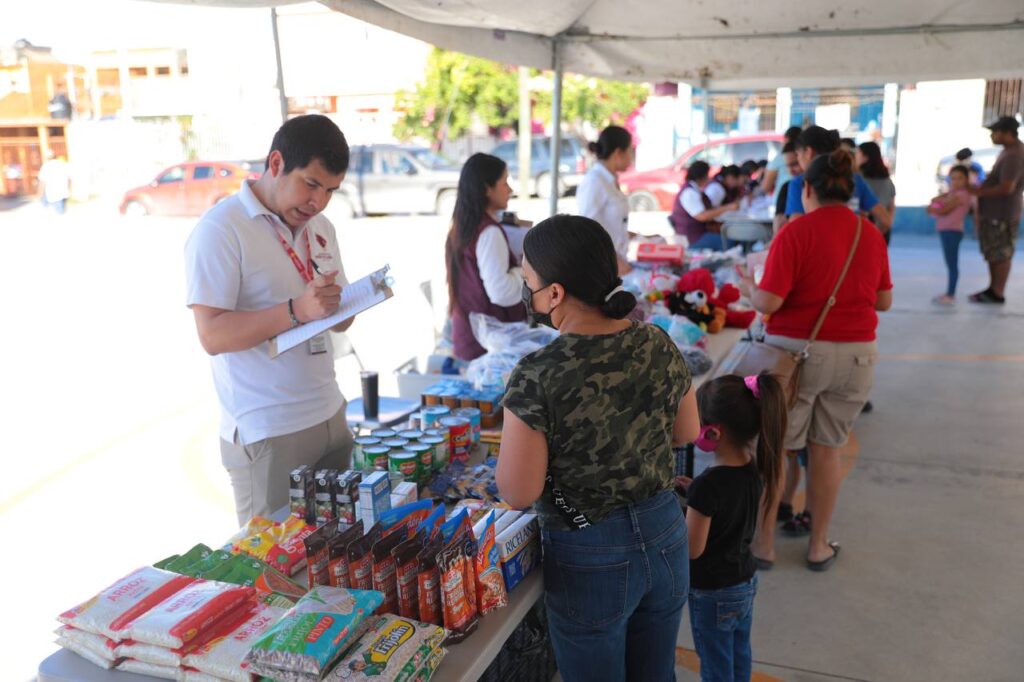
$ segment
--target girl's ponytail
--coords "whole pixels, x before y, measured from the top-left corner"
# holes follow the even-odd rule
[[[756,466],[765,484],[765,492],[762,514],[766,514],[774,505],[782,478],[784,443],[784,439],[787,428],[787,403],[784,391],[778,380],[766,371],[747,379],[756,381],[756,392],[760,408],[760,430],[756,451]],[[766,518],[762,518],[763,524],[770,521]]]

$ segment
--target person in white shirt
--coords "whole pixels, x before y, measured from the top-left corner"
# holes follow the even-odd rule
[[[289,120],[275,134],[262,178],[244,183],[239,192],[214,206],[202,216],[185,245],[187,305],[192,309],[201,345],[212,357],[214,380],[221,406],[220,446],[222,461],[230,476],[240,525],[255,515],[269,515],[289,503],[288,472],[303,464],[316,468],[346,468],[350,460],[352,436],[345,419],[345,400],[336,384],[331,340],[326,332],[272,359],[268,340],[302,323],[327,317],[338,309],[342,287],[347,285],[334,228],[321,213],[344,178],[349,163],[349,148],[342,132],[326,116],[308,115]],[[351,318],[332,329],[343,332],[353,323]]]
[[[598,160],[588,170],[577,189],[576,195],[579,214],[595,220],[609,233],[616,251],[620,276],[632,270],[627,260],[630,238],[628,227],[629,201],[619,187],[618,174],[626,170],[633,164],[634,152],[632,135],[620,126],[609,126],[601,132],[597,141],[590,143],[588,147]]]
[[[454,353],[459,359],[469,361],[484,355],[486,351],[473,334],[469,315],[473,313],[485,314],[502,322],[524,321],[527,313],[521,301],[523,282],[522,271],[510,249],[508,237],[498,221],[498,214],[506,209],[512,191],[508,181],[508,168],[504,161],[490,154],[477,153],[468,158],[461,171],[452,223],[446,242],[446,261]]]
[[[43,184],[43,194],[46,205],[54,209],[57,214],[63,215],[66,211],[67,200],[70,196],[70,176],[67,161],[62,157],[58,157],[50,150],[47,160],[40,169],[38,176],[38,181]]]

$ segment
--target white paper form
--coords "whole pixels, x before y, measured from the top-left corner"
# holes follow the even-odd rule
[[[391,266],[386,266],[343,288],[338,311],[328,317],[303,324],[283,332],[270,340],[270,356],[274,357],[303,343],[336,325],[392,297],[391,279],[388,275]]]

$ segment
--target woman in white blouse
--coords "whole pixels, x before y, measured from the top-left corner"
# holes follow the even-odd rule
[[[627,259],[630,237],[628,229],[629,201],[618,186],[618,174],[628,169],[633,164],[634,154],[632,135],[620,126],[609,126],[602,131],[596,143],[592,142],[588,146],[597,159],[585,175],[576,192],[579,214],[599,222],[611,237],[617,256],[620,276],[632,270]]]

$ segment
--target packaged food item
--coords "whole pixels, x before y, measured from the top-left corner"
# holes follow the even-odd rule
[[[496,520],[495,528],[496,536],[500,534],[505,530],[522,515],[523,512],[516,510],[508,510]]]
[[[481,410],[475,407],[463,407],[452,412],[453,416],[463,418],[469,420],[472,430],[472,442],[475,444],[480,442],[482,423],[482,415]]]
[[[117,650],[118,656],[156,665],[171,667],[179,667],[186,655],[204,646],[221,640],[249,618],[257,609],[262,607],[262,602],[250,600],[219,619],[210,627],[205,630],[183,647],[175,649],[129,640],[121,643]]]
[[[181,664],[195,669],[204,674],[235,682],[249,682],[249,667],[245,660],[253,644],[259,639],[285,615],[286,609],[260,604],[247,613],[245,617],[223,636],[205,643],[184,656]]]
[[[76,654],[87,661],[100,668],[106,670],[110,670],[116,667],[123,659],[119,658],[110,659],[98,653],[92,649],[74,641],[58,636],[55,641],[60,646]]]
[[[439,419],[439,424],[449,429],[450,451],[450,462],[467,462],[472,445],[472,425],[468,419],[452,416]]]
[[[392,486],[392,491],[390,496],[392,509],[416,502],[418,494],[418,488],[416,484],[411,482],[403,482]]]
[[[475,578],[471,581],[467,581],[467,575],[473,573],[472,560],[467,556],[465,538],[457,537],[443,548],[437,555],[436,560],[440,574],[441,602],[443,609],[444,626],[450,633],[447,643],[454,644],[461,642],[477,628],[477,614],[475,608]]]
[[[291,515],[310,523],[314,519],[313,508],[315,494],[315,487],[314,470],[307,465],[302,465],[290,472],[289,477],[290,483],[289,487],[290,511]]]
[[[171,561],[165,563],[161,566],[154,566],[176,573],[189,575],[191,574],[188,569],[208,558],[214,551],[204,544],[200,543],[193,547],[184,554]]]
[[[422,431],[432,428],[436,425],[438,419],[442,417],[450,414],[451,410],[443,405],[435,405],[433,406],[426,406],[421,409],[420,414],[420,426]]]
[[[131,673],[169,680],[177,680],[179,669],[177,666],[167,666],[157,665],[133,659],[125,659],[119,664],[116,669],[127,673]]]
[[[460,532],[471,532],[471,528],[467,509],[464,506],[457,511],[453,512],[450,518],[441,525],[441,534],[443,542],[448,543]]]
[[[389,471],[402,474],[405,480],[414,482],[418,482],[420,478],[420,455],[414,452],[403,450],[392,450],[389,454]]]
[[[363,621],[371,616],[381,603],[381,595],[373,591],[351,590],[326,586],[317,586],[282,617],[280,621],[255,641],[247,658],[253,673],[276,679],[287,679],[293,673],[316,678],[322,677],[347,648],[358,639]]]
[[[189,643],[217,621],[254,596],[255,591],[251,588],[210,581],[197,580],[133,620],[126,630],[127,637],[138,642],[176,649]]]
[[[374,621],[359,640],[328,676],[325,682],[339,682],[343,680],[353,682],[393,682],[404,675],[413,676],[423,665],[431,654],[444,641],[446,634],[443,628],[388,614],[379,617]]]
[[[424,434],[420,429],[407,429],[398,432],[397,437],[406,439],[411,442],[419,440]]]
[[[347,551],[349,567],[349,581],[352,590],[373,590],[372,574],[373,570],[373,563],[372,546],[380,539],[381,531],[380,525],[376,524],[363,536],[352,541],[348,546]]]
[[[389,448],[391,452],[404,450],[410,441],[396,436],[397,437],[386,439],[382,439],[381,445]]]
[[[356,522],[349,528],[338,533],[328,540],[328,574],[330,586],[347,588],[351,587],[349,574],[348,547],[353,541],[363,536],[364,523],[360,520]]]
[[[403,617],[416,619],[420,618],[418,595],[418,583],[419,563],[418,556],[423,547],[427,537],[423,530],[419,530],[412,538],[403,541],[391,552],[395,560],[396,572],[396,582],[398,601],[398,614]]]
[[[273,567],[290,576],[294,575],[302,568],[302,564],[306,559],[304,540],[316,530],[315,526],[305,525],[301,530],[287,539],[270,547],[266,555],[265,561]]]
[[[361,475],[355,471],[347,471],[338,474],[335,481],[335,509],[339,522],[349,525],[355,524],[359,497],[359,485],[362,479]]]
[[[262,571],[252,585],[260,595],[275,595],[281,598],[286,598],[292,602],[300,598],[308,591],[306,587],[296,582],[270,566],[262,562]]]
[[[492,611],[508,606],[508,596],[501,568],[501,556],[496,542],[495,527],[495,511],[492,510],[487,516],[484,527],[478,541],[478,549],[476,557],[476,584],[478,609],[481,616],[486,615]]]
[[[364,477],[359,487],[359,500],[360,518],[364,520],[364,525],[371,526],[377,523],[381,515],[390,508],[390,481],[387,472],[374,472]]]
[[[150,567],[142,567],[115,582],[92,598],[58,616],[58,621],[77,629],[103,635],[115,641],[126,638],[122,630],[135,619],[192,583],[193,578]]]
[[[541,554],[539,544],[539,527],[534,513],[523,514],[496,538],[501,556],[501,565],[507,591],[511,592],[531,571],[539,565]]]
[[[276,546],[303,532],[309,533],[315,530],[315,526],[309,526],[302,517],[289,516],[283,523],[275,523],[271,522],[269,526],[260,526],[257,532],[232,542],[232,551],[238,553],[244,553],[267,562],[270,553]]]
[[[264,570],[265,565],[260,560],[242,555],[235,555],[225,552],[228,558],[219,562],[208,570],[204,570],[193,577],[245,586],[253,586]]]
[[[419,607],[419,619],[424,622],[442,625],[444,621],[440,587],[440,574],[436,558],[442,547],[439,537],[430,539],[417,556],[418,563],[417,584]]]
[[[387,428],[382,428],[371,431],[371,436],[378,439],[382,441],[388,439],[394,438],[397,436],[397,432],[395,430]]]
[[[383,535],[372,547],[373,564],[372,571],[372,588],[383,595],[383,602],[381,608],[381,613],[398,613],[398,600],[396,566],[396,562],[392,552],[398,545],[407,539],[405,532],[393,532],[389,535]]]
[[[473,536],[480,542],[487,525],[492,519],[493,513],[493,521],[496,532],[498,520],[506,513],[507,509],[503,507],[488,507],[485,508],[483,516],[476,521],[473,526]]]
[[[352,468],[357,471],[372,470],[372,465],[368,465],[368,461],[365,452],[365,448],[375,446],[381,445],[381,439],[369,436],[355,438],[352,456]]]
[[[440,436],[430,435],[424,435],[418,442],[432,447],[431,459],[432,463],[431,472],[437,471],[444,468],[447,464],[449,460],[449,443],[448,438]]]
[[[394,532],[400,532],[407,538],[415,534],[418,527],[431,513],[433,504],[431,500],[424,499],[391,509],[381,515],[379,520],[382,528],[383,535],[388,535]]]
[[[428,682],[436,671],[447,654],[447,650],[443,647],[438,647],[429,654],[423,665],[416,674],[409,678],[399,677],[395,682]]]
[[[61,640],[74,644],[76,648],[83,648],[108,661],[117,661],[120,657],[117,652],[120,643],[101,635],[88,632],[64,625],[55,631],[59,644],[64,645]]]
[[[337,515],[335,505],[335,484],[338,471],[331,469],[316,470],[314,481],[314,513],[315,523],[320,526],[336,519]]]
[[[417,530],[423,530],[428,538],[433,538],[435,533],[440,534],[440,526],[444,523],[446,516],[446,506],[442,503],[436,506],[426,519],[423,520]]]
[[[303,540],[306,554],[307,581],[310,589],[317,585],[329,585],[329,556],[328,541],[337,534],[338,525],[334,520],[326,522]]]

